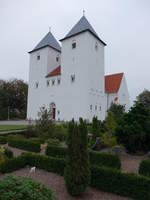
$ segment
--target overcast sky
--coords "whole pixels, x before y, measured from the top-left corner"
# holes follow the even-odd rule
[[[85,15],[100,37],[103,40],[107,43],[105,50],[105,73],[125,72],[126,77],[131,99],[131,101],[134,100],[138,93],[142,91],[145,88],[150,89],[150,0],[0,0],[0,78],[7,79],[14,77],[28,81],[29,65],[29,55],[27,52],[33,49],[36,45],[48,31],[50,26],[52,27],[52,32],[58,40],[59,39],[63,38],[77,21],[81,18],[83,9],[85,9]]]

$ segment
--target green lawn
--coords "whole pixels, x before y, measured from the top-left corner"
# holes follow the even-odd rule
[[[0,125],[0,132],[6,131],[17,130],[22,130],[26,128],[28,126],[26,125]]]

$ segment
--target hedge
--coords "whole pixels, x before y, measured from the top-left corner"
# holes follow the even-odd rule
[[[150,159],[146,159],[146,160],[141,161],[139,168],[139,174],[150,177]]]
[[[98,152],[90,150],[89,153],[90,163],[93,165],[101,166],[105,166],[114,168],[119,169],[121,168],[121,162],[119,156],[115,154],[106,153]]]
[[[41,150],[40,146],[41,146],[39,142],[31,141],[30,140],[30,139],[15,138],[12,137],[8,139],[8,145],[12,147],[14,147],[28,151],[35,152],[40,152]]]
[[[45,170],[51,172],[57,173],[61,175],[63,175],[64,171],[65,164],[65,160],[62,158],[56,158],[47,156],[39,155],[32,153],[23,153],[22,155],[27,162],[27,165],[32,166],[36,166],[37,168]]]
[[[46,155],[49,156],[56,157],[65,158],[67,154],[67,148],[58,146],[48,145],[46,151]]]
[[[6,136],[0,136],[0,144],[6,144],[7,142],[7,140]]]
[[[105,166],[114,168],[119,169],[121,168],[121,162],[119,156],[115,154],[106,153],[98,152],[90,150],[89,151],[89,156],[90,162],[92,165]],[[65,158],[67,154],[67,148],[63,147],[48,145],[46,151],[46,155],[54,157],[60,157]]]
[[[116,169],[108,168],[104,167],[92,166],[91,171],[91,186],[103,191],[108,192],[114,193],[122,196],[126,196],[134,199],[141,200],[146,200],[150,199],[150,179],[146,177],[142,176],[139,176],[135,174],[123,173]]]

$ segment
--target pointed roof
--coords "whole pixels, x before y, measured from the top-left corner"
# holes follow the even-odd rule
[[[90,32],[99,40],[105,45],[106,45],[99,37],[98,35],[93,28],[84,15],[81,17],[81,18],[71,30],[64,38],[59,41],[62,41],[66,39],[76,35],[83,32],[88,31]]]
[[[41,40],[35,48],[31,51],[28,53],[31,53],[42,48],[50,46],[48,47],[50,47],[60,52],[61,52],[61,48],[59,44],[51,32],[48,32],[45,37]]]
[[[105,93],[117,93],[119,90],[121,83],[124,73],[119,73],[115,74],[107,75],[105,77]]]
[[[55,76],[61,75],[61,66],[59,66],[47,74],[46,78],[50,77]]]

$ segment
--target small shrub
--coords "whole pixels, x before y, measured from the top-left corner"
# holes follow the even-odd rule
[[[7,137],[5,136],[0,136],[0,144],[6,144],[7,142]]]
[[[53,135],[51,136],[54,138],[59,139],[57,140],[62,141],[66,140],[67,134],[67,129],[63,127],[65,126],[60,125],[56,125],[54,131]]]
[[[116,137],[111,135],[108,133],[104,133],[101,137],[101,143],[102,147],[107,148],[111,148],[117,145],[117,141]]]
[[[10,149],[5,147],[4,149],[5,149],[4,151],[4,155],[8,158],[13,158],[13,153]]]
[[[104,166],[110,167],[118,169],[122,168],[121,167],[121,163],[120,159],[117,154],[104,153],[93,151],[90,150],[89,153],[90,161],[91,165]]]
[[[66,157],[67,153],[67,148],[58,146],[48,145],[46,151],[46,155],[54,157],[58,157],[62,158]]]
[[[104,167],[91,166],[91,186],[103,191],[118,194],[122,196],[126,196],[134,199],[141,200],[146,200],[150,199],[150,179],[149,179],[145,177],[136,175],[137,174],[122,173],[119,171],[118,170]]]
[[[147,160],[143,160],[140,164],[139,170],[139,174],[150,177],[150,159],[145,159]]]
[[[32,141],[31,141],[28,139],[24,139],[20,138],[22,139],[16,138],[9,138],[8,141],[8,145],[14,147],[29,151],[34,152],[40,152],[41,148],[40,147],[40,143]]]
[[[60,145],[60,141],[58,139],[54,139],[50,138],[51,139],[46,140],[47,145],[54,146],[59,146]]]
[[[5,178],[6,179],[0,181],[0,199],[10,200],[8,199],[15,200],[13,199],[22,200],[26,199],[35,200],[42,200],[40,199],[47,200],[56,200],[55,196],[54,195],[50,189],[48,189],[43,185],[39,183],[34,182],[31,178],[9,176]]]

